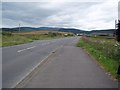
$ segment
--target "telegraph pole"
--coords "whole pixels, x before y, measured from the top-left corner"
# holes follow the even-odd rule
[[[19,33],[20,31],[20,22],[19,24]]]
[[[118,27],[118,20],[115,20],[115,29],[119,28]]]
[[[115,29],[117,29],[117,20],[115,20]]]

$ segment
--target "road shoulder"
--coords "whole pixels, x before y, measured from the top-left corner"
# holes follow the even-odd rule
[[[84,52],[81,48],[73,46],[64,46],[52,54],[52,56],[47,59],[47,62],[42,65],[38,70],[37,74],[35,74],[25,85],[24,83],[24,88],[117,88],[117,82],[112,80],[106,73],[105,71],[100,68],[98,64],[95,63],[89,55]]]

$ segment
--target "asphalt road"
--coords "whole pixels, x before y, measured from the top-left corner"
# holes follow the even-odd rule
[[[105,70],[102,69],[93,59],[80,48],[75,46],[72,44],[66,44],[68,45],[64,45],[59,49],[49,58],[48,58],[47,62],[44,63],[38,70],[39,70],[38,73],[33,76],[24,86],[24,88],[111,88],[110,90],[118,90],[118,85],[117,81],[113,80],[108,74],[106,74]],[[112,89],[115,88],[117,89]],[[110,89],[107,89],[108,90]]]
[[[33,43],[27,44],[18,45],[14,46],[6,47],[2,48],[2,87],[5,88],[10,88],[14,87],[24,78],[37,66],[40,62],[54,50],[62,45],[65,46],[69,44],[69,45],[71,44],[75,44],[79,39],[79,37],[73,37],[71,38],[65,38],[52,40],[48,40],[34,41]]]

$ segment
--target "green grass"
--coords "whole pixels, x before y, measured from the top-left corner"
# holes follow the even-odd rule
[[[54,33],[50,32],[47,34],[15,34],[8,32],[3,32],[1,36],[2,36],[2,41],[1,39],[0,43],[2,47],[9,46],[11,46],[21,44],[30,43],[34,41],[35,40],[48,40],[62,38],[66,38],[63,36],[57,35],[57,33]]]
[[[2,46],[9,46],[21,44],[33,42],[31,41],[33,40],[24,36],[19,35],[15,35],[9,36],[3,35],[2,38]]]
[[[95,37],[97,38],[89,37],[90,38],[86,37],[82,37],[82,38],[79,42],[78,44],[77,42],[77,46],[84,48],[87,52],[95,58],[108,72],[110,72],[113,77],[118,78],[117,76],[118,76],[116,73],[117,70],[120,57],[120,46],[118,45],[117,44],[115,40],[113,39],[108,39],[101,37]]]

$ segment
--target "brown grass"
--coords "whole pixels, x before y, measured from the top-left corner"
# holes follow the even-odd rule
[[[48,31],[33,31],[31,32],[25,32],[13,33],[16,34],[24,34],[22,35],[29,34],[33,34],[31,35],[36,34],[42,34],[50,32]]]
[[[20,34],[24,35],[29,34],[35,35],[40,34],[44,34],[50,32],[50,31],[45,30],[40,30],[42,31],[38,31],[26,32],[21,32],[17,33],[19,32],[13,34],[17,34],[22,35]],[[70,34],[72,33],[66,32],[59,32],[61,34]],[[56,32],[58,31],[51,31],[52,32]]]

